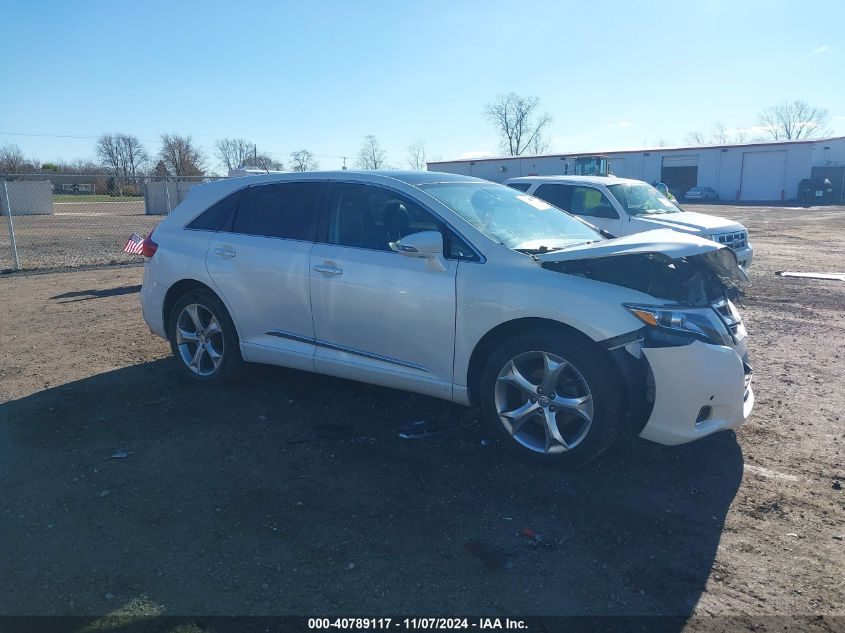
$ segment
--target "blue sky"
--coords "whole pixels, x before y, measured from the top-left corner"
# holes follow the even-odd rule
[[[0,144],[13,143],[42,161],[92,157],[94,139],[9,135],[19,133],[92,137],[111,130],[136,134],[154,153],[161,132],[188,134],[209,150],[219,137],[245,137],[281,158],[300,147],[312,150],[324,168],[340,167],[342,155],[354,157],[365,134],[375,134],[396,166],[404,164],[407,146],[416,139],[425,139],[428,157],[445,159],[498,152],[496,133],[483,116],[484,104],[507,90],[538,97],[554,119],[550,132],[554,152],[650,147],[660,140],[679,146],[691,129],[708,132],[717,119],[730,129],[750,129],[761,109],[790,98],[829,109],[834,134],[845,135],[845,36],[845,2],[700,2],[498,2],[494,1],[428,2],[76,2],[31,0],[5,4],[0,52]]]

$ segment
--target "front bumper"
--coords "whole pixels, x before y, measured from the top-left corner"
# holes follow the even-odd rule
[[[739,265],[745,269],[749,268],[752,262],[753,256],[753,248],[751,244],[748,244],[747,246],[738,249],[734,249]]]
[[[746,380],[745,363],[734,349],[696,341],[688,346],[642,348],[651,369],[654,380],[654,402],[650,417],[640,434],[642,438],[666,445],[674,445],[694,441],[718,431],[734,428],[740,425],[749,417],[755,402],[750,380]],[[696,422],[705,407],[709,407],[707,418]]]

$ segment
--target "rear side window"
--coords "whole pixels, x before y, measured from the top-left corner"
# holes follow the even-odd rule
[[[530,183],[508,183],[507,186],[522,192],[526,192],[530,187]]]
[[[543,184],[535,191],[533,195],[563,210],[570,211],[573,186],[554,184]]]
[[[238,204],[246,188],[234,192],[223,198],[217,202],[191,221],[186,228],[190,229],[199,230],[220,231]]]
[[[232,232],[242,234],[300,240],[314,240],[316,230],[315,213],[322,184],[321,182],[303,182],[278,183],[248,187],[237,208],[232,226]]]

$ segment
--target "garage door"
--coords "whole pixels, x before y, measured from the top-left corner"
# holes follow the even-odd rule
[[[661,181],[668,185],[670,190],[675,196],[680,197],[688,190],[697,185],[698,167],[698,155],[676,155],[662,157],[661,176]]]
[[[781,200],[783,194],[787,151],[747,152],[743,153],[743,161],[740,192],[740,199],[744,201],[772,201]]]

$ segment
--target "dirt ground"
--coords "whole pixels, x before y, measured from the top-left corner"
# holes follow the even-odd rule
[[[137,256],[123,253],[122,249],[130,235],[135,232],[143,236],[162,220],[162,216],[144,214],[144,201],[94,202],[86,201],[53,203],[54,215],[25,215],[13,217],[14,229],[20,263],[22,270],[30,270],[93,265],[102,265],[130,263],[137,260]],[[12,257],[6,217],[0,217],[0,271],[11,270],[14,264]]]
[[[654,614],[686,616],[818,615],[818,630],[835,630],[845,612],[845,516],[842,490],[845,395],[845,282],[777,278],[775,270],[845,272],[845,208],[699,207],[746,223],[756,250],[751,282],[741,306],[749,331],[757,407],[745,427],[671,449],[640,441],[622,444],[588,469],[568,474],[515,461],[478,425],[446,439],[414,441],[398,439],[396,428],[409,421],[467,414],[462,408],[424,397],[280,368],[256,367],[237,387],[212,391],[180,381],[165,342],[151,335],[141,319],[137,295],[143,269],[134,267],[0,277],[0,614],[99,614],[107,613],[365,615],[392,614]],[[528,539],[524,527],[543,537]]]

